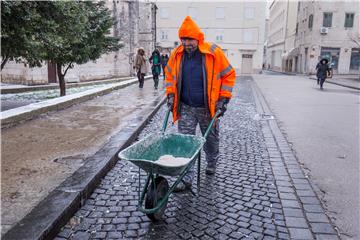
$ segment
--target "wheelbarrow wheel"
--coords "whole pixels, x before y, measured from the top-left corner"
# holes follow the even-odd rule
[[[156,185],[155,189],[153,181],[148,188],[147,191],[145,201],[145,207],[146,209],[150,209],[155,208],[160,201],[164,198],[169,189],[169,185],[167,180],[163,177],[160,176],[155,179],[155,187]],[[157,212],[147,214],[147,215],[151,220],[155,221],[160,220],[166,208],[167,202],[160,208],[156,211]]]

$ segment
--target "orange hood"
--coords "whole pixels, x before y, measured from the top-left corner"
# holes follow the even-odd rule
[[[180,39],[186,37],[195,39],[199,41],[199,43],[203,43],[204,41],[204,34],[190,16],[186,16],[186,17],[183,22],[179,29],[178,34]]]

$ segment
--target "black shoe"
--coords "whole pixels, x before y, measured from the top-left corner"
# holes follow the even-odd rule
[[[209,165],[206,169],[206,174],[209,175],[214,175],[216,171],[216,167],[209,167]]]
[[[190,190],[192,185],[191,183],[186,183],[185,181],[185,183],[181,181],[176,187],[175,186],[174,192],[182,192]]]

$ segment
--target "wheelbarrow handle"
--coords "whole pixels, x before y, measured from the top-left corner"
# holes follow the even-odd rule
[[[168,119],[170,115],[170,109],[168,109],[166,115],[163,125],[162,132],[164,134],[168,124]]]
[[[222,112],[218,111],[215,113],[215,115],[212,119],[204,135],[205,140],[206,139],[210,132],[212,127],[215,122],[217,118],[220,114]]]
[[[204,135],[205,140],[206,139],[211,130],[211,129],[213,125],[220,113],[220,111],[217,111],[215,114],[215,115],[212,119]],[[168,119],[170,115],[170,109],[168,109],[166,115],[163,125],[162,132],[164,134],[166,130],[168,122]]]

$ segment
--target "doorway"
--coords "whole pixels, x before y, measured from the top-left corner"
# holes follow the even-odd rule
[[[252,69],[253,55],[251,54],[242,54],[242,60],[241,73],[244,74],[250,74],[252,73]]]

